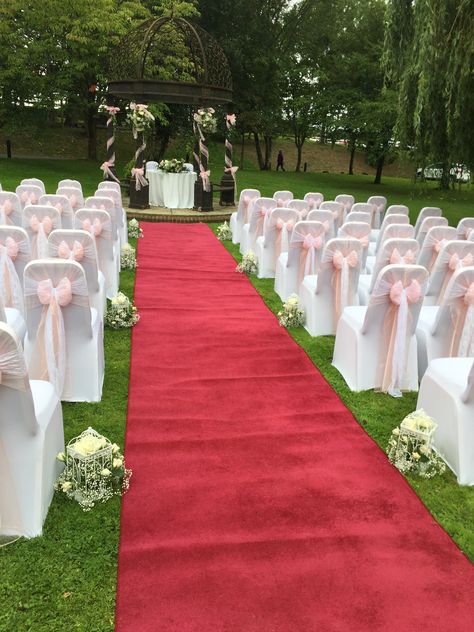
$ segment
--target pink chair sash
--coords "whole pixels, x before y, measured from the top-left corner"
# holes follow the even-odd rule
[[[66,241],[61,241],[58,247],[58,255],[60,258],[74,260],[78,262],[82,261],[84,257],[84,248],[82,244],[75,239],[72,248],[70,248]]]
[[[389,264],[407,264],[409,265],[415,263],[415,254],[410,248],[403,256],[396,247],[394,248],[390,256]]]
[[[19,244],[11,237],[6,237],[4,245],[0,243],[0,294],[4,300],[5,307],[15,308],[23,312],[23,292],[20,280],[13,263],[17,258],[19,251]]]
[[[78,203],[79,201],[77,195],[74,193],[73,193],[66,197],[68,197],[72,210],[77,209]]]
[[[359,262],[359,258],[358,253],[354,250],[350,251],[346,257],[340,250],[335,250],[332,261],[335,272],[332,281],[334,305],[334,315],[336,327],[344,308],[352,304],[353,296],[353,291],[351,281],[350,269],[356,267]]]
[[[454,307],[452,335],[450,346],[450,357],[470,357],[474,356],[474,281],[466,288],[464,293],[453,307]]]
[[[264,234],[265,230],[266,222],[271,213],[273,209],[270,207],[260,207],[259,211],[259,215],[256,226],[255,235],[255,240],[260,236]]]
[[[472,253],[468,253],[464,258],[460,258],[458,254],[454,253],[450,258],[448,265],[453,272],[461,267],[466,267],[472,265],[474,260]]]
[[[9,217],[13,211],[13,206],[11,200],[7,199],[0,205],[0,224],[13,224]]]
[[[307,234],[304,238],[300,254],[298,282],[301,283],[303,279],[306,275],[313,275],[318,273],[317,264],[316,251],[321,249],[324,243],[322,236],[315,236],[311,234]]]
[[[291,219],[285,222],[282,218],[278,218],[276,223],[277,235],[275,242],[275,264],[278,259],[279,255],[283,252],[287,252],[289,247],[289,242],[290,234],[293,229],[294,225],[294,221]]]
[[[38,203],[38,199],[37,195],[33,192],[23,191],[20,196],[20,199],[23,205],[23,206],[30,205],[35,205]]]
[[[250,203],[256,200],[258,198],[256,196],[252,196],[244,195],[242,201],[243,219],[243,223],[245,224],[249,223],[249,207]]]
[[[90,233],[94,237],[102,236],[103,226],[101,222],[97,217],[92,221],[88,218],[82,222],[82,229]]]
[[[49,215],[45,215],[41,220],[36,215],[32,215],[29,224],[33,232],[37,233],[35,241],[33,245],[33,253],[36,246],[36,257],[41,258],[48,258],[48,242],[47,237],[53,228],[53,220]]]

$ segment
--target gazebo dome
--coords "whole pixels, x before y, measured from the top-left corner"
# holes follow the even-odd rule
[[[203,29],[183,18],[170,17],[150,18],[125,36],[112,52],[109,64],[109,93],[122,98],[170,103],[205,105],[228,103],[232,101],[232,78],[227,57],[217,41]]]

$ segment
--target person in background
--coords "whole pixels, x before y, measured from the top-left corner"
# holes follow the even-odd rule
[[[284,163],[284,157],[282,149],[280,149],[277,156],[277,164],[276,171],[280,170],[278,169],[281,168],[283,172],[284,170],[285,172]]]

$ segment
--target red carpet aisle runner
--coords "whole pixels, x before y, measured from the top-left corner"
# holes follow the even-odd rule
[[[131,488],[123,501],[116,628],[120,632],[410,632],[421,629],[431,632],[472,632],[474,624],[474,569],[351,415],[307,357],[278,324],[245,277],[234,272],[235,262],[205,225],[145,224],[145,239],[140,240],[136,300],[142,319],[134,330],[126,456],[134,472]]]

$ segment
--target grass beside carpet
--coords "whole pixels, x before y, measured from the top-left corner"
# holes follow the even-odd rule
[[[398,399],[385,394],[366,391],[358,393],[350,391],[341,375],[331,364],[334,345],[334,336],[311,337],[304,327],[288,330],[293,338],[306,352],[354,415],[358,422],[383,450],[386,448],[392,429],[398,425],[406,415],[416,409],[417,393],[410,392]],[[459,487],[453,474],[449,471],[428,481],[417,477],[407,477],[410,484],[434,517],[451,536],[468,557],[474,562],[474,487]],[[250,275],[249,279],[268,307],[275,315],[281,308],[282,302],[274,290],[274,279],[259,279],[254,275]],[[224,245],[238,263],[242,259],[238,246],[229,241],[224,241]],[[216,232],[218,224],[211,224],[211,229]]]

